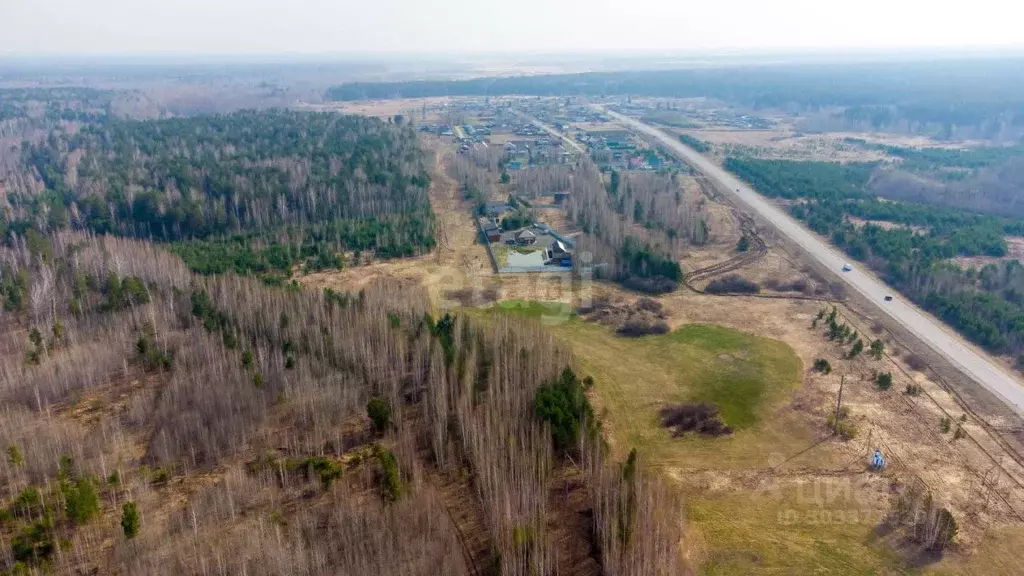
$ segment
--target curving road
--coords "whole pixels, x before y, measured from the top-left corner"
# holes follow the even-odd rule
[[[1024,415],[1024,386],[1012,375],[983,353],[967,343],[950,329],[912,304],[898,297],[897,293],[870,273],[855,267],[850,272],[840,273],[841,267],[850,259],[806,229],[788,214],[768,201],[743,182],[699,153],[657,129],[631,118],[603,109],[609,115],[621,123],[657,140],[717,184],[731,192],[743,205],[756,212],[790,240],[801,246],[812,258],[832,270],[846,283],[895,320],[932,349],[946,358],[968,376],[998,397],[1019,415]],[[885,302],[884,297],[891,294],[896,296],[892,302]]]

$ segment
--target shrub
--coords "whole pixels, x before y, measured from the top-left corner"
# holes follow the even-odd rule
[[[863,351],[864,347],[863,341],[858,338],[855,342],[849,353],[848,358],[852,359],[856,357]]]
[[[381,466],[380,485],[382,494],[387,501],[394,502],[400,498],[402,491],[402,486],[399,467],[396,456],[391,451],[377,446],[377,456]]]
[[[847,422],[843,422],[841,421],[838,428],[838,432],[840,437],[845,440],[855,439],[859,431],[854,424]]]
[[[881,339],[876,339],[871,342],[869,350],[870,355],[876,359],[880,359],[884,352],[884,343]]]
[[[745,235],[743,235],[738,242],[736,247],[736,251],[741,252],[745,252],[749,250],[750,246],[750,242],[749,238]]]
[[[308,458],[301,463],[301,467],[305,470],[307,477],[312,473],[316,474],[321,483],[324,490],[328,490],[336,479],[341,478],[342,472],[341,464],[329,458],[320,456]]]
[[[923,390],[921,386],[915,383],[910,383],[906,386],[905,393],[912,396],[917,396],[921,394]]]
[[[43,518],[22,529],[21,533],[13,537],[11,543],[12,554],[15,561],[36,564],[43,562],[51,556],[55,549],[55,543],[52,533],[52,524],[48,518]]]
[[[784,292],[788,291],[804,293],[808,293],[810,289],[810,284],[804,279],[798,279],[787,283],[779,284],[778,291]]]
[[[701,403],[688,405],[668,406],[661,409],[660,414],[663,427],[671,429],[674,437],[682,436],[688,431],[693,431],[702,434],[712,436],[727,435],[732,433],[732,429],[726,425],[720,420],[718,407],[710,404]]]
[[[661,294],[671,292],[678,288],[678,282],[662,277],[653,277],[647,278],[636,276],[630,276],[621,282],[627,288],[649,294]]]
[[[848,421],[849,414],[849,409],[843,406],[839,413],[839,422],[838,426],[836,425],[835,414],[830,414],[825,421],[829,430],[839,435],[842,439],[847,440],[855,438],[858,432],[856,426],[852,423]]]
[[[157,485],[161,485],[165,484],[169,481],[170,475],[170,470],[160,467],[153,470],[150,480],[152,484]]]
[[[630,319],[621,327],[617,331],[618,335],[630,337],[637,337],[647,335],[654,335],[667,333],[671,330],[666,322],[659,320],[652,321],[647,319]]]
[[[383,433],[391,427],[392,421],[392,410],[390,404],[385,398],[378,396],[374,396],[368,401],[366,409],[375,431],[379,433]]]
[[[832,368],[828,360],[819,358],[815,360],[813,366],[813,370],[825,374],[829,374]]]
[[[940,429],[943,434],[947,433],[951,430],[952,420],[948,417],[943,417],[940,422]]]
[[[910,368],[917,371],[921,371],[925,369],[926,365],[923,359],[916,355],[912,354],[907,356],[906,361]]]
[[[879,373],[876,377],[876,384],[879,389],[885,391],[890,389],[893,382],[893,378],[891,373],[888,372],[884,373]]]
[[[41,495],[38,489],[32,487],[28,487],[20,492],[15,498],[11,506],[11,511],[14,516],[21,518],[32,518],[40,516],[45,510]]]
[[[512,535],[513,544],[516,548],[523,549],[532,543],[534,539],[534,531],[532,527],[515,525],[513,528]]]
[[[12,444],[7,446],[7,462],[13,467],[17,468],[23,466],[24,460],[21,450],[16,445]]]
[[[958,424],[958,425],[954,433],[953,439],[956,440],[966,437],[966,432],[963,427],[963,426]]]
[[[68,517],[79,525],[85,524],[99,512],[99,500],[92,480],[86,476],[73,480],[62,480],[61,491],[65,500],[65,509]]]
[[[648,311],[659,315],[663,310],[663,305],[659,302],[650,298],[642,297],[636,303],[636,308],[640,310]]]
[[[740,294],[752,294],[760,292],[760,287],[757,283],[747,280],[736,274],[731,274],[711,282],[705,287],[704,291],[710,294],[739,293]]]
[[[136,343],[137,354],[146,368],[151,370],[161,368],[165,369],[170,368],[172,362],[170,353],[160,348],[156,341],[155,334],[152,325],[148,324],[144,328],[142,334]]]
[[[567,366],[557,380],[543,384],[537,391],[534,402],[536,416],[549,424],[554,444],[559,449],[565,451],[571,450],[577,445],[582,427],[589,433],[595,432],[595,420],[593,410],[584,392],[584,387],[574,372]]]
[[[138,533],[140,526],[140,520],[135,502],[125,502],[122,508],[121,527],[126,539],[133,539]]]

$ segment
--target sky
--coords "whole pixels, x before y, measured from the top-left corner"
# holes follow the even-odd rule
[[[426,54],[609,52],[629,51],[682,52],[761,49],[878,49],[947,46],[959,47],[1024,46],[1024,3],[1007,0],[845,0],[505,0],[0,0],[0,55],[179,54],[220,54],[231,55],[371,53]]]

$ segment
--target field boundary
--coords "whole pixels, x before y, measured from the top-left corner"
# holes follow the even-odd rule
[[[478,240],[483,243],[494,273],[499,274],[499,268],[498,263],[491,247],[491,244],[484,234],[480,218],[474,216],[474,220],[478,231]]]

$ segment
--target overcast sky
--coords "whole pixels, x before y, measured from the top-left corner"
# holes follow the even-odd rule
[[[0,0],[0,54],[144,53],[235,54],[378,52],[415,53],[674,51],[693,51],[734,48],[880,48],[930,46],[1024,46],[1024,3],[1013,0],[651,0],[149,0]]]

